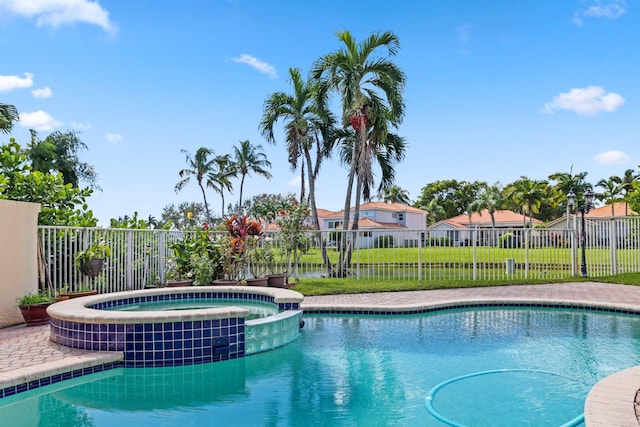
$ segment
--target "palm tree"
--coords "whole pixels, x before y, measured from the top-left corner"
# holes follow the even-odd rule
[[[575,174],[572,173],[573,164],[568,173],[557,172],[552,174],[548,178],[556,183],[551,187],[552,198],[551,203],[554,208],[564,205],[563,211],[565,209],[567,220],[567,229],[569,226],[570,217],[569,206],[567,203],[567,196],[569,193],[580,194],[584,194],[586,191],[589,185],[586,181],[587,172],[583,172]],[[562,211],[558,212],[556,209],[556,215],[561,215]]]
[[[506,189],[505,198],[511,198],[521,207],[523,215],[529,214],[529,227],[532,228],[532,213],[538,213],[543,199],[546,197],[548,184],[546,180],[532,180],[525,176],[521,176],[521,178],[513,183]]]
[[[15,106],[7,104],[0,103],[0,133],[10,134],[13,128],[13,123],[19,120],[19,115],[17,110]]]
[[[39,140],[35,131],[31,129],[31,141],[27,148],[27,155],[31,162],[32,169],[46,173],[52,171],[60,172],[65,183],[70,184],[74,187],[78,188],[81,181],[87,182],[91,188],[98,189],[100,188],[97,182],[97,174],[93,166],[85,162],[79,161],[78,152],[88,148],[86,144],[79,138],[77,133],[73,131],[62,132],[58,131],[52,133],[43,140]]]
[[[386,203],[400,203],[408,205],[410,204],[410,200],[408,191],[396,185],[391,185],[379,192],[378,197]]]
[[[301,179],[300,202],[305,200],[305,165],[308,174],[309,192],[309,203],[311,207],[313,221],[317,229],[320,228],[315,198],[315,183],[322,161],[327,155],[323,145],[333,123],[333,118],[326,108],[326,97],[320,95],[317,82],[305,82],[298,69],[290,68],[289,72],[294,93],[275,92],[265,101],[263,116],[259,127],[262,134],[270,143],[275,143],[274,126],[279,120],[283,120],[287,144],[288,160],[292,170],[296,170],[301,157]],[[314,147],[316,152],[314,164],[311,153]]]
[[[272,174],[264,168],[270,168],[271,164],[263,150],[262,145],[252,145],[249,140],[241,141],[239,147],[233,146],[234,156],[233,166],[241,176],[239,203],[238,207],[241,212],[242,209],[242,204],[243,188],[246,176],[253,172],[266,178],[271,180]]]
[[[494,218],[495,211],[502,208],[503,200],[502,190],[499,182],[496,182],[495,184],[486,188],[478,195],[477,199],[472,202],[469,208],[471,212],[482,213],[480,212],[486,208],[491,218],[492,228],[495,229],[495,216]]]
[[[612,176],[608,179],[602,179],[595,185],[598,187],[603,188],[603,192],[596,195],[598,199],[605,202],[605,204],[611,204],[611,209],[612,217],[615,216],[614,207],[614,203],[620,200],[620,198],[622,191],[619,183],[621,179],[615,176]]]
[[[206,147],[199,147],[193,157],[188,151],[184,149],[180,151],[185,154],[188,167],[179,171],[180,180],[175,187],[176,194],[180,191],[190,182],[191,178],[195,178],[201,190],[208,224],[211,224],[211,217],[206,197],[205,187],[202,181],[214,170],[216,162],[213,150]]]
[[[225,214],[224,208],[225,202],[224,195],[225,191],[232,192],[233,186],[231,182],[231,178],[237,178],[237,170],[232,162],[229,154],[216,156],[214,159],[214,163],[215,167],[213,171],[209,172],[207,176],[207,185],[220,195],[221,199],[221,217],[224,218]]]
[[[628,205],[627,198],[629,194],[633,191],[633,186],[634,182],[638,182],[640,179],[640,175],[635,173],[633,169],[627,169],[624,173],[623,177],[610,177],[613,179],[615,178],[619,188],[622,194],[625,201],[625,216],[628,216]]]
[[[426,219],[426,224],[427,226],[440,220],[446,218],[446,212],[444,208],[438,204],[438,199],[435,198],[430,200],[426,206],[422,205],[418,207],[427,212]]]
[[[343,229],[348,229],[353,183],[356,172],[359,169],[363,182],[360,189],[366,190],[371,162],[370,154],[376,149],[366,150],[367,138],[374,135],[376,142],[383,143],[388,133],[387,129],[388,125],[397,126],[401,122],[404,112],[404,105],[402,94],[406,79],[403,71],[391,61],[383,57],[374,57],[375,52],[382,47],[386,47],[389,56],[395,56],[399,47],[399,40],[393,32],[374,33],[358,45],[349,31],[337,32],[337,37],[345,45],[340,50],[324,55],[315,62],[311,73],[312,78],[320,81],[320,92],[324,93],[335,90],[339,93],[342,103],[342,121],[344,126],[351,123],[358,135],[353,144],[344,208]],[[357,191],[355,205],[359,205],[360,195]],[[354,218],[353,227],[357,229],[357,218]]]

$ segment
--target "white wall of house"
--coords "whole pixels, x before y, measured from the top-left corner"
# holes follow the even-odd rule
[[[27,292],[38,290],[38,264],[37,251],[38,245],[37,222],[41,204],[20,202],[7,200],[0,200],[0,328],[24,322],[15,300]]]

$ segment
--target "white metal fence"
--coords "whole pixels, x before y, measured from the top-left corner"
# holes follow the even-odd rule
[[[560,279],[578,275],[583,251],[579,246],[580,226],[579,220],[574,228],[554,229],[473,229],[465,245],[451,246],[449,239],[429,236],[427,230],[377,230],[308,232],[299,246],[297,262],[291,256],[287,262],[277,233],[265,233],[263,244],[271,245],[276,250],[277,272],[287,271],[292,277],[314,277],[339,275],[341,271],[360,280],[393,280],[404,281],[539,279]],[[39,232],[42,251],[41,275],[55,290],[93,287],[102,292],[129,290],[164,283],[166,261],[171,256],[170,243],[181,239],[190,232],[177,231],[55,227],[41,226]],[[640,271],[640,216],[601,220],[587,220],[585,224],[586,237],[585,256],[588,274],[592,277]],[[113,249],[103,271],[92,279],[80,273],[74,254],[101,239]],[[339,269],[339,260],[347,256],[349,244],[354,248],[346,269]]]

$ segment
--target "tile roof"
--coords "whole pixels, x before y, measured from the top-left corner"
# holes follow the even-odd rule
[[[470,216],[465,214],[454,217],[444,220],[446,222],[457,227],[465,228],[469,226],[470,223],[474,225],[492,227],[491,216],[486,208],[479,213],[474,213]],[[494,213],[494,218],[497,226],[509,226],[513,224],[520,226],[519,225],[529,221],[528,216],[508,210],[496,210]],[[536,225],[543,222],[533,217],[532,223]]]
[[[585,217],[597,218],[600,217],[625,217],[625,206],[628,205],[624,202],[616,202],[612,204],[609,204],[596,208],[591,209],[588,213],[585,214]],[[628,215],[636,215],[638,214],[629,207],[627,211],[628,211]],[[612,206],[613,208],[613,216],[612,213]]]

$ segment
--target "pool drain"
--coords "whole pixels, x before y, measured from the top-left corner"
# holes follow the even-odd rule
[[[437,394],[446,387],[459,382],[482,376],[510,373],[521,373],[551,376],[566,379],[564,376],[554,373],[544,371],[521,369],[501,369],[499,370],[492,370],[479,372],[456,377],[443,382],[435,386],[425,398],[425,406],[430,415],[442,422],[450,426],[459,427],[466,427],[466,425],[455,421],[442,415],[439,411],[434,408],[433,402]],[[568,422],[564,423],[559,427],[573,427],[584,423],[584,415],[583,413]],[[501,400],[500,405],[507,403]],[[472,408],[477,409],[477,405]]]

